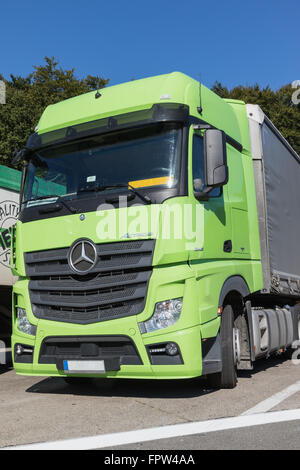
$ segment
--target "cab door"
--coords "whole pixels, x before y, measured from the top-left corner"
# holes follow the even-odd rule
[[[203,131],[194,130],[191,125],[189,139],[189,193],[195,205],[200,205],[203,212],[203,226],[198,228],[203,231],[203,242],[201,247],[196,246],[190,252],[190,260],[219,260],[232,257],[232,237],[231,214],[230,206],[228,198],[228,184],[214,189],[208,193],[206,198],[197,199],[195,196],[195,191],[199,192],[205,190],[204,161],[204,146]],[[227,152],[229,146],[227,144]]]

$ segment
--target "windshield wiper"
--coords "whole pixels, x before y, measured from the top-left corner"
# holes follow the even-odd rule
[[[78,193],[85,192],[96,192],[103,191],[107,189],[124,188],[125,188],[131,191],[137,196],[146,204],[152,204],[152,203],[151,199],[147,196],[143,195],[132,186],[129,184],[114,184],[112,185],[105,185],[97,186],[90,188],[83,188],[78,190]]]
[[[55,202],[57,204],[56,208],[52,205],[51,210],[45,207],[39,209],[39,212],[51,212],[56,210],[60,210],[61,208],[60,204],[62,204],[69,212],[73,213],[77,213],[77,209],[73,207],[68,205],[62,198],[60,195],[52,194],[53,195],[39,196],[33,199],[30,199],[23,201],[23,204],[30,202],[35,201],[52,198],[57,198]]]

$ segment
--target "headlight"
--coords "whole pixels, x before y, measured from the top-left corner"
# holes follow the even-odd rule
[[[22,308],[17,308],[17,325],[18,329],[24,333],[31,335],[36,335],[36,331],[37,327],[36,326],[31,324],[28,319],[26,314],[26,310]]]
[[[171,326],[177,322],[180,316],[182,308],[182,296],[181,298],[171,299],[163,302],[159,302],[155,305],[155,309],[153,315],[149,320],[145,322],[139,323],[141,333],[146,333],[165,328]]]

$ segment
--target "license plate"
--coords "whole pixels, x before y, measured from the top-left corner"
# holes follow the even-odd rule
[[[85,361],[79,360],[65,360],[63,361],[64,369],[65,373],[105,373],[105,365],[103,360],[97,360],[99,361],[93,360],[89,360]]]

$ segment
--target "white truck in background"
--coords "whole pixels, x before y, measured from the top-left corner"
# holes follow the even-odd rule
[[[11,227],[16,223],[19,210],[19,192],[21,177],[21,172],[2,165],[0,165],[0,364],[6,363],[9,355],[6,353],[9,352],[11,331],[11,306],[12,286],[15,279],[11,273],[10,264],[10,253]]]

